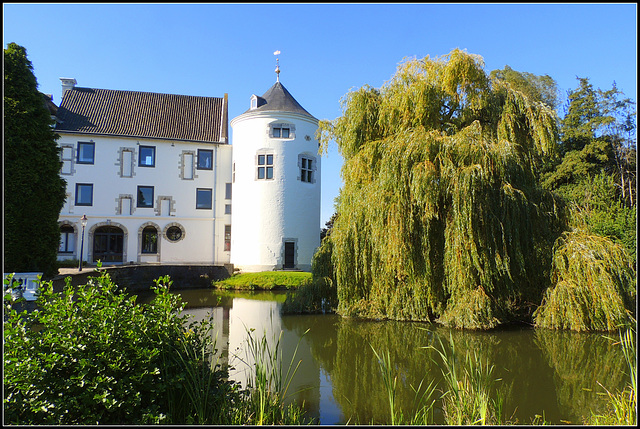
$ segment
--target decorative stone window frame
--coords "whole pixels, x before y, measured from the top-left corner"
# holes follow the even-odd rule
[[[179,155],[179,175],[180,179],[185,180],[193,180],[198,177],[197,172],[196,164],[197,160],[196,151],[194,150],[183,150]],[[192,157],[191,174],[191,178],[185,178],[185,155],[191,155]]]
[[[176,243],[182,240],[186,237],[186,231],[184,227],[180,224],[176,222],[171,222],[165,226],[162,232],[163,237],[168,241],[172,243]],[[182,233],[181,237],[177,240],[172,240],[167,236],[167,232],[169,228],[174,227],[174,226],[179,228],[180,229]]]
[[[60,159],[63,164],[61,167],[60,174],[63,175],[72,175],[76,172],[75,167],[75,148],[73,144],[62,144],[60,147]],[[69,162],[70,164],[68,173],[64,171],[64,162]],[[65,157],[65,149],[68,149],[70,154],[69,157]]]
[[[134,211],[135,211],[135,207],[133,203],[133,195],[131,194],[121,194],[115,199],[116,203],[115,214],[118,215],[124,215],[126,216],[133,215]],[[123,213],[123,200],[124,200],[129,198],[130,202],[130,212],[128,213]]]
[[[72,253],[64,252],[60,252],[58,249],[58,255],[69,257],[69,256],[77,258],[78,250],[79,250],[78,243],[80,237],[78,231],[79,231],[78,224],[74,222],[68,220],[64,220],[59,222],[59,228],[62,229],[62,227],[71,227],[73,230],[75,235],[76,243],[74,243],[74,249]]]
[[[151,253],[142,253],[142,242],[143,232],[145,228],[150,226],[155,228],[157,232],[158,239],[156,245],[156,254],[155,254],[157,262],[160,262],[161,248],[161,244],[162,240],[160,239],[163,234],[161,229],[159,225],[153,222],[149,221],[144,223],[139,227],[138,232],[137,258],[137,260],[140,263],[143,256],[148,257],[155,256]]]
[[[295,124],[284,122],[274,122],[269,124],[267,131],[269,139],[288,140],[294,140],[296,136],[296,129]],[[274,137],[274,128],[289,128],[289,137]]]
[[[137,164],[137,152],[135,147],[120,147],[118,150],[118,155],[117,162],[114,164],[118,167],[118,173],[119,177],[124,178],[133,178],[136,174],[135,167]],[[124,175],[124,152],[131,152],[131,175],[129,176]]]
[[[123,231],[123,254],[122,259],[124,264],[127,260],[128,250],[128,232],[127,228],[123,225],[116,222],[112,222],[109,218],[104,222],[100,222],[95,224],[91,226],[88,232],[88,236],[87,261],[93,261],[94,239],[94,235],[97,228],[104,226],[111,226],[119,228]]]
[[[156,202],[154,210],[156,216],[162,216],[162,201],[169,201],[169,216],[175,216],[176,212],[176,201],[170,196],[161,195],[156,198]]]
[[[298,155],[298,173],[297,180],[303,183],[315,184],[317,179],[317,157],[308,152],[303,152]],[[311,171],[312,175],[312,181],[302,181],[302,159],[304,158],[312,161],[312,168],[306,171]]]

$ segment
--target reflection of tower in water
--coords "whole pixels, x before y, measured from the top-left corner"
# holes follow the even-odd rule
[[[199,297],[185,298],[189,304],[185,309],[185,313],[192,314],[195,321],[211,317],[214,324],[212,337],[216,342],[217,353],[215,358],[219,358],[219,363],[230,368],[229,373],[230,379],[239,382],[244,389],[255,372],[255,358],[248,348],[251,341],[267,348],[273,353],[277,352],[277,358],[274,362],[265,356],[258,356],[262,363],[275,363],[280,365],[282,378],[286,377],[290,365],[292,371],[299,365],[287,392],[286,404],[294,400],[299,404],[303,404],[308,417],[318,419],[320,415],[320,367],[312,355],[310,345],[305,338],[300,339],[300,330],[283,327],[279,302],[238,298],[223,298],[217,307]]]

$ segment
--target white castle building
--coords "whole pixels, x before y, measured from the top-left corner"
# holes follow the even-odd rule
[[[228,95],[218,98],[76,87],[76,79],[61,78],[63,93],[56,115],[62,164],[61,175],[67,182],[67,199],[59,217],[61,237],[58,259],[81,259],[93,264],[99,260],[107,264],[153,263],[222,265],[231,263],[242,271],[293,269],[309,271],[313,254],[320,243],[320,161],[315,133],[319,121],[302,108],[278,80],[262,97],[251,96],[249,110],[231,121],[235,141],[230,145],[228,133]],[[80,221],[84,214],[87,218],[85,228]]]

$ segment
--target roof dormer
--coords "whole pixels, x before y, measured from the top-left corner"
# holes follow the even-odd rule
[[[251,101],[250,110],[256,109],[261,106],[265,104],[266,104],[266,100],[262,97],[256,96],[255,94],[251,96]]]

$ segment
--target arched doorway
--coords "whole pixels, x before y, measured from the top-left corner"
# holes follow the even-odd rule
[[[100,226],[94,231],[93,246],[93,261],[95,262],[99,260],[103,262],[123,262],[123,255],[124,233],[122,229],[114,226]]]

